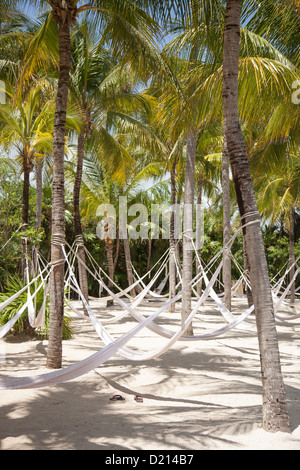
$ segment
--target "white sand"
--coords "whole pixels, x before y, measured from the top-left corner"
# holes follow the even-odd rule
[[[113,357],[99,368],[72,381],[45,388],[26,390],[0,391],[0,450],[175,450],[252,450],[261,449],[287,450],[300,449],[300,320],[286,321],[277,321],[283,372],[290,416],[292,433],[267,433],[261,427],[261,383],[259,357],[255,325],[252,317],[254,327],[251,331],[232,330],[214,340],[193,342],[178,342],[167,352],[158,358],[144,362],[130,362],[118,356]],[[1,376],[24,376],[50,372],[45,368],[47,341],[25,339],[21,336],[9,336],[0,342]],[[63,342],[63,367],[87,357],[103,347],[90,322],[74,316],[75,339]],[[199,313],[194,323],[195,334],[212,331],[225,325],[221,315],[210,302]],[[146,328],[130,345],[143,350],[151,350],[166,341]],[[127,316],[120,321],[106,327],[116,338],[135,325],[135,321]],[[90,301],[99,317],[108,318],[120,309],[116,305],[108,309],[97,301]],[[179,324],[179,315],[166,313],[160,322],[175,331]],[[109,401],[114,394],[121,394],[126,400],[121,402]],[[234,313],[241,312],[244,306],[235,300]],[[136,394],[143,395],[143,403],[138,403],[133,399]],[[145,307],[144,312],[152,311]]]

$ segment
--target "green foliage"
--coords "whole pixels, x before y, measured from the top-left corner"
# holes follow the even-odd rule
[[[15,332],[19,333],[23,332],[33,334],[36,336],[41,337],[48,338],[49,318],[49,298],[47,298],[45,312],[45,325],[34,330],[30,327],[28,319],[28,311],[27,307],[18,320],[17,320],[12,329]],[[0,314],[0,326],[4,325],[18,313],[19,309],[27,302],[27,290],[19,295],[17,299],[10,303]],[[20,277],[16,276],[10,276],[7,285],[7,291],[0,294],[0,303],[1,303],[12,297],[12,296],[26,285]],[[74,335],[71,327],[71,318],[66,314],[64,315],[63,332],[63,339],[69,339]],[[36,312],[39,312],[44,300],[45,291],[43,285],[37,293],[34,301],[36,308]],[[30,288],[31,296],[39,286],[42,281],[40,279],[31,284]]]
[[[284,274],[284,270],[288,268],[289,254],[289,239],[288,234],[285,233],[277,227],[267,227],[264,232],[264,238],[266,250],[267,259],[270,273],[270,278],[272,279],[281,271],[282,276]],[[300,255],[300,240],[298,236],[295,246],[295,258],[297,259]],[[296,281],[297,286],[300,285],[299,275]]]
[[[176,158],[176,194],[183,202],[185,157],[183,136],[192,114],[199,128],[197,143],[196,178],[203,176],[203,198],[207,199],[209,208],[205,216],[205,236],[201,255],[205,265],[223,246],[221,175],[221,158],[223,143],[222,108],[222,66],[225,2],[221,0],[193,1],[119,1],[104,2],[100,1],[93,4],[107,6],[105,13],[95,12],[95,21],[81,13],[89,8],[89,4],[84,5],[72,30],[72,60],[66,142],[69,151],[66,155],[66,241],[72,245],[74,238],[72,194],[77,161],[75,144],[82,125],[86,132],[85,155],[80,197],[80,207],[85,245],[101,267],[107,271],[107,259],[104,243],[96,237],[97,207],[104,202],[110,202],[117,210],[119,196],[128,195],[129,204],[140,202],[148,207],[151,202],[170,202],[169,171]],[[26,236],[29,242],[28,254],[36,243],[44,258],[50,260],[52,200],[52,148],[53,114],[57,85],[58,55],[57,25],[51,14],[29,22],[11,9],[17,2],[4,1],[0,5],[1,45],[0,79],[5,79],[7,87],[7,102],[2,111],[2,123],[0,127],[0,145],[6,145],[10,158],[0,158],[0,290],[7,296],[16,291],[22,283],[18,277],[11,279],[11,272],[20,275],[21,237]],[[291,102],[291,85],[299,76],[299,15],[295,15],[289,2],[245,0],[243,4],[243,27],[241,31],[240,90],[240,113],[259,209],[268,223],[264,228],[265,243],[271,278],[288,262],[289,245],[287,233],[273,226],[293,204],[296,209],[296,259],[300,253],[299,238],[300,228],[298,212],[299,206],[299,108]],[[32,167],[29,201],[29,225],[25,232],[20,232],[22,204],[22,165],[16,166],[12,157],[21,156],[28,143]],[[36,157],[44,160],[42,227],[35,232],[36,191],[34,186]],[[149,240],[130,240],[132,261],[140,274],[146,272]],[[117,284],[126,288],[127,280],[122,240],[114,278]],[[151,240],[150,268],[168,248],[168,240]],[[243,241],[240,235],[233,246],[233,255],[243,267]],[[172,39],[161,52],[154,40],[159,33],[171,33]],[[4,320],[14,313],[25,297],[21,298],[2,313]],[[236,198],[232,190],[231,199],[233,232],[236,226]],[[89,276],[89,292],[98,296],[98,283]],[[168,29],[160,30],[156,21],[168,19]],[[25,328],[26,318],[25,313],[16,328]],[[233,278],[239,277],[239,271],[233,265]],[[155,184],[148,190],[149,180]],[[79,107],[83,116],[77,114]]]

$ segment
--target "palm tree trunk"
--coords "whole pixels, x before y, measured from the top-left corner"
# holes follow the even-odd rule
[[[131,260],[130,245],[129,241],[128,236],[123,239],[125,257],[126,269],[127,273],[128,283],[129,286],[133,284],[134,282],[133,272],[132,269]],[[134,297],[136,296],[135,288],[133,287],[130,291],[131,296]]]
[[[41,227],[42,221],[42,212],[43,190],[43,160],[39,161],[36,161],[35,167],[36,175],[36,189],[37,193],[36,206],[36,223],[35,227],[36,231]]]
[[[224,130],[241,217],[243,223],[253,223],[248,226],[245,234],[248,259],[258,335],[261,364],[263,396],[263,428],[267,431],[290,431],[285,392],[281,368],[277,334],[275,322],[269,275],[262,234],[259,222],[259,214],[257,208],[243,136],[239,122],[238,99],[239,46],[240,34],[241,0],[227,0],[224,39],[223,76],[223,98]]]
[[[191,131],[187,138],[187,140],[185,174],[184,199],[183,239],[183,253],[182,276],[182,287],[183,291],[182,298],[182,303],[181,316],[182,326],[189,315],[191,311],[191,284],[193,272],[193,249],[191,239],[193,236],[193,216],[194,194],[195,165],[196,147],[196,135],[195,131]],[[193,332],[192,324],[190,324],[185,334],[192,336]]]
[[[294,207],[291,207],[289,217],[290,221],[289,240],[289,254],[290,274],[290,278],[291,282],[294,277],[295,273],[295,260],[296,262],[295,255],[295,212]],[[295,279],[292,283],[291,287],[290,300],[291,304],[295,304]]]
[[[25,153],[23,156],[23,184],[22,207],[22,229],[23,231],[28,228],[29,216],[29,200],[30,178],[30,167],[28,157]],[[21,270],[22,276],[26,281],[25,272],[26,265],[27,245],[27,241],[26,237],[23,237],[21,243]]]
[[[28,228],[29,218],[29,201],[30,179],[30,173],[32,168],[30,162],[28,155],[24,152],[23,159],[23,173],[24,177],[23,186],[22,211],[22,229],[23,231]],[[21,243],[21,262],[22,276],[25,283],[27,283],[26,266],[27,268],[26,258],[28,255],[28,242],[27,237],[23,236]],[[34,329],[30,326],[28,318],[25,321],[25,328],[30,336]]]
[[[62,333],[64,310],[64,266],[62,246],[65,244],[65,203],[64,170],[65,129],[68,98],[69,76],[71,59],[70,38],[70,22],[68,17],[64,21],[66,10],[57,12],[56,10],[54,15],[59,27],[59,51],[60,55],[59,76],[54,120],[53,143],[53,172],[52,195],[52,225],[51,248],[51,262],[53,266],[50,279],[50,310],[49,339],[47,357],[47,367],[56,369],[61,367],[62,361]],[[54,1],[50,4],[55,6]],[[61,10],[61,7],[56,7]]]
[[[171,168],[171,203],[172,209],[170,215],[170,241],[169,239],[170,247],[169,274],[169,295],[171,300],[175,296],[176,284],[176,268],[175,259],[176,255],[175,232],[174,234],[175,228],[175,216],[174,209],[175,211],[176,193],[176,180],[175,182],[176,161],[174,161]],[[175,313],[175,302],[173,302],[169,308],[170,313]]]
[[[109,278],[110,278],[108,282],[108,287],[112,292],[114,286],[112,281],[113,281],[114,273],[114,269],[113,248],[113,240],[112,240],[108,237],[106,237],[105,242],[105,249],[107,254],[108,270]],[[107,302],[107,306],[110,306],[114,304],[113,299],[108,299]]]
[[[147,261],[147,265],[146,272],[148,272],[150,268],[151,257],[152,247],[152,237],[151,234],[148,240],[148,250]]]
[[[249,265],[247,251],[246,245],[245,234],[243,234],[243,242],[244,262],[244,271],[247,279],[249,280]],[[250,307],[254,304],[253,303],[252,291],[249,285],[247,283],[246,287],[246,291],[248,304],[248,307]]]
[[[196,233],[197,243],[196,250],[197,248],[196,267],[196,274],[198,275],[200,274],[201,270],[201,266],[199,262],[200,259],[201,261],[201,255],[200,240],[202,235],[201,233],[201,229],[202,229],[200,221],[198,222],[196,229]],[[198,209],[202,210],[202,200],[203,178],[203,173],[201,173],[198,180],[198,186],[197,191],[198,189],[197,201]],[[197,289],[196,289],[198,296],[202,296],[202,281],[200,280],[197,284]],[[199,275],[198,280],[199,280],[200,276]]]
[[[224,303],[228,310],[231,310],[231,288],[232,284],[231,267],[231,262],[230,251],[227,247],[230,240],[231,234],[230,206],[230,191],[229,168],[229,161],[226,140],[224,140],[223,154],[222,163],[222,184],[223,206],[223,246],[225,247],[223,255],[223,273],[224,295]]]
[[[74,224],[75,232],[75,240],[77,244],[78,267],[79,281],[80,288],[84,298],[88,304],[88,280],[86,268],[85,269],[86,260],[83,237],[82,234],[82,229],[80,213],[80,192],[82,177],[84,154],[85,136],[84,131],[78,135],[77,158],[77,166],[75,180],[74,184],[73,199]],[[88,315],[87,310],[83,304],[83,308],[85,315]]]
[[[180,254],[181,250],[180,245],[180,240],[178,239],[177,243],[175,245],[175,249],[177,265],[181,273],[182,268],[181,267],[181,259]],[[178,189],[177,198],[177,206],[180,207],[181,203],[183,189],[181,184]],[[179,233],[178,232],[178,236],[179,238]],[[178,214],[179,216],[181,215],[179,214]]]
[[[22,207],[22,224],[27,225],[28,225],[29,215],[29,200],[30,178],[30,171],[31,171],[27,155],[24,155],[23,160],[23,169],[24,179],[23,186]]]
[[[36,233],[40,229],[42,222],[42,211],[43,189],[43,160],[37,160],[35,164],[36,182],[36,210],[35,223],[35,227]],[[35,249],[33,252],[32,267],[32,274],[34,278],[37,271],[37,254],[39,245],[37,241]]]

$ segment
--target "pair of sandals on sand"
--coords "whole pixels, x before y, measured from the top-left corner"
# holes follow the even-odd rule
[[[125,401],[125,398],[120,395],[115,395],[109,399],[111,400],[109,401]],[[138,395],[137,394],[134,398],[135,401],[138,402],[142,403],[143,401],[143,400],[142,396]]]

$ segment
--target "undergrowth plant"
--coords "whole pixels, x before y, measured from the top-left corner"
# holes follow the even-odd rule
[[[30,326],[28,318],[28,310],[27,308],[13,326],[9,333],[19,333],[23,332],[38,337],[48,339],[49,325],[49,297],[47,296],[45,311],[45,319],[44,326],[34,329]],[[0,313],[0,326],[5,324],[16,315],[19,310],[27,301],[27,290],[25,290]],[[4,293],[0,293],[0,304],[11,297],[25,286],[24,281],[18,275],[9,277],[7,284],[7,291]],[[73,331],[71,325],[71,317],[66,313],[64,314],[63,329],[63,339],[71,339],[73,335]],[[34,302],[36,314],[39,312],[44,300],[45,290],[43,285],[36,295]],[[39,278],[37,281],[31,284],[30,290],[32,296],[42,281]]]

